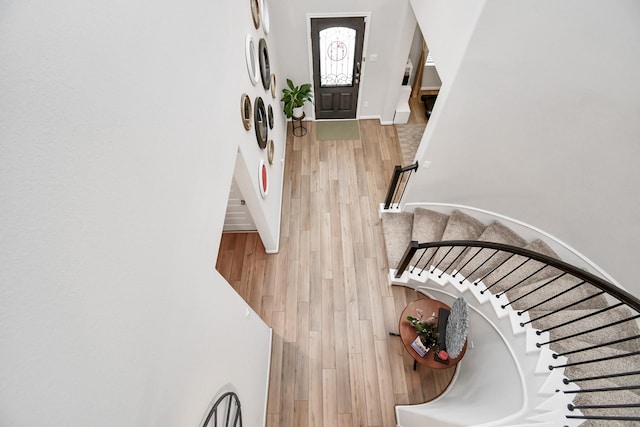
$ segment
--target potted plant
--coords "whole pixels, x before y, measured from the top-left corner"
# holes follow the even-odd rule
[[[287,118],[295,117],[296,118],[302,117],[303,114],[302,109],[306,101],[312,101],[311,85],[309,82],[296,87],[291,80],[287,78],[287,86],[282,91],[283,95],[281,99],[284,103],[284,112]]]

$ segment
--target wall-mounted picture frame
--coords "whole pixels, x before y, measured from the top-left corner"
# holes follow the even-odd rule
[[[250,97],[244,92],[241,97],[241,114],[243,125],[246,130],[250,130],[252,125],[253,111]]]
[[[262,28],[266,36],[269,33],[270,27],[269,10],[267,4],[267,0],[260,0],[259,8]]]
[[[267,156],[268,162],[270,165],[273,164],[275,147],[274,146],[274,142],[271,138],[268,142],[267,147]]]
[[[272,130],[274,126],[274,115],[272,106],[269,103],[267,110],[268,121],[269,129],[271,129]]]
[[[258,29],[260,26],[261,22],[260,1],[261,0],[250,0],[252,17],[255,28]]]
[[[245,56],[248,73],[252,84],[255,86],[260,78],[260,72],[258,54],[258,47],[257,47],[254,39],[251,34],[247,34],[245,41]]]
[[[270,86],[271,94],[273,99],[276,99],[277,95],[276,82],[276,77],[275,73],[271,73],[271,81]]]
[[[268,195],[269,185],[268,168],[267,168],[263,159],[261,159],[259,165],[259,187],[261,195],[263,199]]]
[[[258,50],[260,70],[260,74],[263,86],[265,90],[269,90],[271,79],[270,66],[269,55],[266,41],[264,38],[260,38],[258,46]]]
[[[257,97],[254,103],[254,122],[256,139],[258,144],[261,149],[265,148],[267,144],[268,134],[268,118],[266,109],[262,97]]]

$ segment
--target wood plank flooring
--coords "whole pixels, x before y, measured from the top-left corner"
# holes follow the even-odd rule
[[[426,109],[424,103],[420,100],[421,95],[438,95],[439,90],[424,90],[420,91],[419,95],[415,97],[410,97],[409,102],[410,110],[411,112],[407,124],[428,124],[428,119],[426,116]]]
[[[394,405],[430,401],[445,388],[454,374],[454,368],[433,371],[421,366],[413,372],[413,360],[403,348],[399,338],[387,334],[397,330],[399,315],[406,304],[419,296],[413,290],[388,286],[388,271],[383,236],[377,210],[384,197],[393,166],[400,163],[400,151],[394,126],[380,126],[377,121],[360,121],[360,139],[352,141],[316,141],[315,122],[306,122],[307,136],[294,138],[289,130],[287,142],[280,248],[279,254],[267,255],[257,233],[223,233],[216,268],[274,331],[267,415],[267,425],[271,427],[342,426],[390,427],[396,425]]]

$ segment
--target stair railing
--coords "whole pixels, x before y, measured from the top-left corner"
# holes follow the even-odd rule
[[[497,299],[506,294],[508,302],[500,307],[511,306],[520,317],[527,312],[531,318],[520,323],[521,328],[533,323],[538,335],[548,331],[550,339],[536,344],[538,348],[545,346],[552,350],[554,360],[563,357],[568,361],[548,366],[549,370],[565,368],[566,384],[572,383],[580,384],[580,390],[562,390],[567,394],[613,393],[616,403],[588,404],[568,404],[568,411],[581,410],[583,415],[565,414],[566,418],[592,420],[640,421],[640,358],[640,336],[636,322],[640,317],[640,299],[600,277],[558,259],[523,248],[492,242],[458,240],[422,243],[411,241],[394,274],[399,279],[407,270],[420,276],[426,272],[441,276],[445,274],[460,278],[460,285],[466,280],[473,286],[485,285],[479,293],[491,292]],[[583,307],[590,301],[597,301],[599,305],[593,312],[563,322],[551,321],[553,315],[577,307]],[[572,366],[591,370],[598,363],[597,375],[570,375]],[[615,321],[597,322],[604,313],[620,309],[618,316],[624,317]],[[612,327],[624,324],[624,336],[608,339]],[[589,386],[591,380],[620,381],[609,387]],[[617,359],[624,359],[626,368],[614,372],[611,363]],[[522,286],[536,283],[540,284],[524,294],[517,290]],[[567,290],[555,284],[561,279],[569,283]],[[614,350],[612,354],[602,355],[603,346]],[[542,289],[554,291],[541,297]],[[560,296],[568,301],[557,306]],[[545,326],[539,327],[544,318]],[[526,265],[527,273],[522,272]],[[549,273],[542,277],[541,272]]]
[[[408,166],[402,167],[400,165],[396,165],[390,182],[385,200],[384,209],[386,210],[392,208],[398,208],[407,186],[412,173],[418,169],[418,160],[413,164]]]

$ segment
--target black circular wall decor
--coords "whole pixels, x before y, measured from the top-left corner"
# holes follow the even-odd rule
[[[241,99],[241,113],[243,124],[246,130],[250,130],[252,123],[251,123],[253,115],[252,107],[250,97],[246,94],[242,94]]]
[[[259,57],[260,71],[262,83],[265,90],[268,90],[270,86],[271,80],[269,57],[266,41],[263,37],[259,40],[258,55]]]
[[[254,121],[256,138],[258,144],[261,149],[265,148],[267,144],[268,132],[268,119],[267,114],[263,100],[261,97],[257,97],[255,101]]]
[[[267,112],[268,114],[268,121],[269,129],[273,129],[274,125],[274,120],[273,109],[271,105],[269,103]]]

